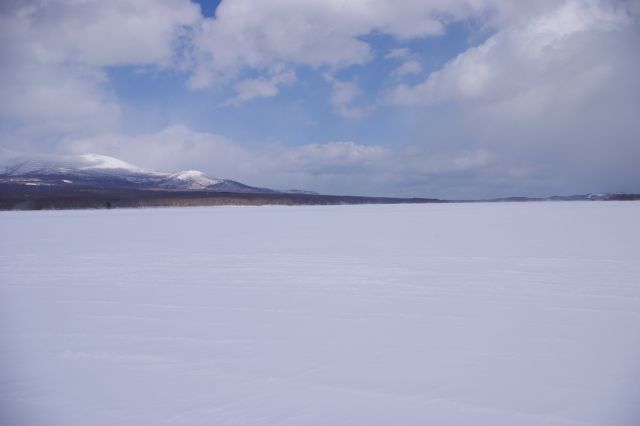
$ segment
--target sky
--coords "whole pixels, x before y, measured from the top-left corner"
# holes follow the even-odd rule
[[[283,189],[298,188],[333,194],[347,194],[465,198],[605,192],[640,192],[640,52],[640,0],[393,0],[231,0],[194,2],[187,0],[47,0],[0,1],[0,146],[24,152],[110,155],[139,166],[162,171],[197,169],[211,176],[234,179],[252,185]]]

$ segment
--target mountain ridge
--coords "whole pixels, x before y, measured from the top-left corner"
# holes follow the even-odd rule
[[[34,186],[79,186],[92,186],[104,188],[128,188],[170,190],[194,190],[216,192],[259,193],[270,193],[287,192],[268,188],[256,187],[229,179],[208,176],[197,170],[187,170],[175,172],[160,172],[141,168],[114,157],[98,154],[66,155],[38,154],[27,154],[11,151],[5,148],[0,148],[0,183]]]
[[[31,154],[17,153],[0,147],[0,210],[82,209],[136,207],[233,205],[312,205],[367,204],[478,202],[601,201],[617,201],[640,200],[640,194],[598,193],[543,197],[506,197],[490,199],[448,200],[415,197],[407,198],[376,196],[322,195],[312,191],[298,190],[279,191],[274,189],[255,187],[228,179],[210,177],[197,170],[187,170],[175,172],[161,172],[143,169],[113,157],[99,154],[65,155]]]

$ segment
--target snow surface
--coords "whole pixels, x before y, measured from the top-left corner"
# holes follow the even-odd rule
[[[36,154],[32,153],[28,154],[13,151],[0,147],[0,174],[17,175],[32,173],[40,173],[44,174],[57,173],[63,173],[78,170],[123,170],[135,173],[147,173],[145,170],[113,157],[96,154],[85,154],[76,156],[72,155]]]
[[[195,170],[188,170],[174,173],[168,175],[168,178],[189,183],[191,183],[192,186],[197,187],[205,188],[211,185],[219,184],[224,182],[223,180],[211,178],[206,176],[203,172]]]
[[[143,173],[145,170],[113,157],[96,154],[85,154],[78,156],[89,164],[80,168],[83,169],[119,169],[126,170],[130,172],[134,172]]]
[[[632,202],[519,203],[370,206],[159,209],[132,210],[9,212],[0,214],[0,417],[1,425],[94,426],[137,425],[592,425],[640,425],[640,203]]]

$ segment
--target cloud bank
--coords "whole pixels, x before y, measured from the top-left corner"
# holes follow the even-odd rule
[[[303,188],[324,193],[410,196],[421,193],[442,197],[464,198],[474,196],[484,185],[499,188],[492,195],[498,196],[506,191],[518,191],[519,186],[536,184],[536,178],[527,170],[515,168],[503,169],[494,153],[484,150],[451,150],[444,152],[435,152],[420,146],[408,146],[397,150],[378,145],[364,145],[349,141],[338,141],[319,144],[308,144],[291,147],[280,144],[273,144],[251,147],[236,142],[217,134],[195,132],[183,126],[172,126],[156,133],[133,136],[118,134],[105,134],[90,138],[64,140],[64,151],[78,154],[96,152],[124,159],[144,168],[165,171],[193,168],[201,170],[212,176],[223,176],[254,185],[261,185],[282,189]]]

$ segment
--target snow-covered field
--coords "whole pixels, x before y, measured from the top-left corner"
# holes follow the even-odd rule
[[[0,424],[48,426],[197,425],[509,425],[640,425],[640,203],[595,202],[531,203],[308,207],[214,208],[0,213]]]

